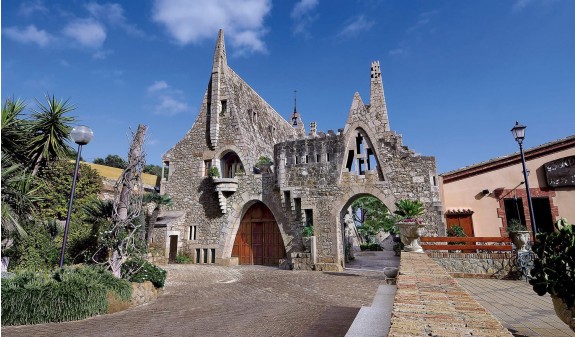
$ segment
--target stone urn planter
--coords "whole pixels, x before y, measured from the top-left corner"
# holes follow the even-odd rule
[[[401,240],[404,245],[403,251],[408,252],[413,252],[422,253],[424,252],[422,248],[419,244],[418,239],[420,238],[422,230],[426,225],[415,220],[411,221],[402,221],[397,223],[400,232],[400,236]]]
[[[567,305],[562,299],[554,295],[551,295],[552,300],[555,312],[558,317],[565,323],[569,326],[571,330],[575,332],[575,306],[570,308]]]
[[[527,244],[529,243],[530,237],[530,232],[528,231],[517,231],[513,232],[509,233],[511,239],[513,243],[516,247],[519,252],[524,252],[529,250]]]

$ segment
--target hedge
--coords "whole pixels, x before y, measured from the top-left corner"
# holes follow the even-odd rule
[[[115,278],[111,273],[100,267],[80,266],[78,267],[67,267],[46,272],[38,272],[27,270],[17,272],[11,277],[2,279],[1,289],[2,293],[2,309],[1,322],[3,326],[10,325],[33,324],[52,322],[59,322],[84,319],[93,316],[106,313],[108,305],[107,295],[110,291],[118,300],[130,300],[132,289],[128,281]]]

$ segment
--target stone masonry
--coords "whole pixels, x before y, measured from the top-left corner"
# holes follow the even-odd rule
[[[255,204],[263,203],[271,212],[281,234],[286,254],[281,260],[290,268],[294,268],[292,256],[299,256],[295,268],[323,270],[340,270],[344,265],[344,217],[353,201],[361,196],[370,195],[377,197],[393,212],[397,199],[417,199],[422,201],[427,209],[424,220],[430,235],[444,232],[435,161],[435,157],[421,156],[404,146],[402,137],[391,130],[385,100],[379,62],[371,62],[370,104],[364,104],[359,94],[355,92],[347,120],[342,130],[325,132],[317,131],[313,122],[310,132],[306,134],[301,117],[295,106],[291,124],[283,118],[227,65],[223,31],[219,31],[211,76],[198,117],[192,127],[178,143],[164,155],[163,162],[170,172],[162,181],[161,190],[173,199],[173,210],[183,212],[185,220],[166,225],[165,233],[154,239],[165,242],[167,256],[173,237],[178,239],[177,249],[202,255],[193,257],[195,261],[227,265],[238,263],[238,257],[233,255],[237,234],[244,217]],[[314,251],[307,255],[298,255],[304,252],[300,228],[313,224],[315,240]],[[273,159],[272,170],[260,172],[254,169],[261,155]],[[222,177],[212,178],[207,175],[210,168],[217,167]],[[309,256],[308,261],[300,261],[303,256]]]

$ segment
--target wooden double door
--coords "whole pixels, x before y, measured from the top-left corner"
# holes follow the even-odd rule
[[[248,265],[264,265],[277,266],[280,259],[285,259],[286,253],[281,233],[271,211],[263,203],[259,202],[250,207],[242,219],[235,240],[231,256],[239,258],[239,264]]]

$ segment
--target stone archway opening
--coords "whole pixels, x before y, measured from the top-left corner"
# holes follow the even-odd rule
[[[259,265],[278,266],[281,259],[286,259],[286,251],[280,230],[271,210],[263,203],[259,201],[250,206],[242,218],[235,239],[232,250],[231,257],[237,257],[240,265]]]
[[[342,226],[342,237],[344,261],[347,263],[351,261],[355,258],[355,253],[361,251],[362,246],[367,249],[385,249],[392,250],[394,244],[392,235],[395,231],[392,211],[386,204],[377,197],[370,194],[365,193],[352,196],[340,211],[340,222]]]

